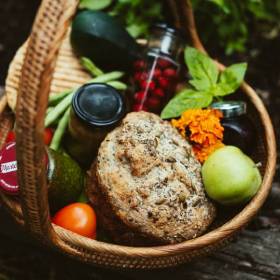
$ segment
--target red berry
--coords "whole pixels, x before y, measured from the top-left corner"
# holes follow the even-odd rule
[[[160,100],[158,98],[154,98],[152,97],[147,100],[147,104],[150,109],[157,109],[160,104]]]
[[[140,82],[142,78],[142,73],[140,72],[136,72],[134,75],[134,80],[138,82]]]
[[[10,131],[7,136],[6,139],[6,143],[10,142],[14,142],[15,140],[15,132],[14,131]]]
[[[172,65],[173,64],[169,61],[165,59],[161,59],[160,57],[157,62],[159,66],[163,69],[164,69]]]
[[[145,96],[145,92],[137,92],[136,94],[135,92],[134,99],[139,103],[141,103],[143,100]]]
[[[153,77],[154,79],[158,79],[160,76],[161,78],[162,72],[159,68],[156,68],[153,73]]]
[[[169,84],[169,80],[167,78],[161,77],[160,77],[158,81],[161,88],[164,89],[168,88]]]
[[[51,143],[53,135],[53,130],[50,128],[45,128],[44,135],[44,141],[45,145],[49,145]]]
[[[145,72],[136,72],[134,75],[134,81],[139,82],[139,83],[144,80],[147,80],[148,78],[148,74]]]
[[[138,61],[135,61],[134,65],[134,69],[138,70],[142,70],[145,66],[145,61],[141,60],[136,60]]]
[[[148,111],[147,107],[142,104],[135,104],[133,107],[133,111],[137,112],[140,111]]]
[[[177,71],[172,68],[168,68],[164,70],[163,75],[168,78],[175,78],[177,73],[175,72]]]
[[[140,85],[143,90],[147,90],[146,89],[153,91],[155,89],[155,85],[156,86],[154,81],[151,81],[149,82],[145,80],[141,82]]]
[[[156,88],[153,92],[153,94],[159,98],[163,98],[165,96],[164,91],[160,88]]]

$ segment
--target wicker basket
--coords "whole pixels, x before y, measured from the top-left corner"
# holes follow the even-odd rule
[[[243,97],[249,104],[249,113],[258,127],[258,144],[253,160],[262,162],[263,183],[257,195],[243,208],[237,212],[218,219],[212,229],[201,237],[174,245],[141,248],[121,246],[97,241],[86,238],[51,224],[47,196],[47,188],[45,174],[45,167],[37,163],[43,162],[44,150],[43,138],[44,120],[49,92],[72,87],[76,83],[81,83],[88,78],[79,65],[66,38],[61,46],[63,38],[67,37],[67,30],[71,19],[76,10],[78,0],[43,0],[35,21],[29,40],[18,52],[11,66],[7,80],[6,92],[18,92],[16,116],[17,156],[19,170],[18,174],[21,193],[20,202],[16,199],[1,193],[2,202],[10,212],[18,223],[22,225],[43,243],[82,261],[105,267],[122,268],[157,268],[174,266],[188,261],[195,257],[207,254],[226,243],[252,219],[264,202],[270,190],[276,163],[276,149],[275,138],[270,118],[263,104],[253,89],[245,83],[242,85]],[[196,32],[190,1],[182,0],[168,1],[176,24],[182,27],[186,26],[194,46],[205,52]],[[0,102],[1,117],[0,124],[0,146],[4,143],[7,133],[12,127],[14,120],[13,114],[7,105],[7,99],[5,95]],[[55,67],[58,50],[59,54],[58,62]]]

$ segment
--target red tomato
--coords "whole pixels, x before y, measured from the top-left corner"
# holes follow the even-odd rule
[[[6,143],[15,141],[15,132],[14,131],[10,131],[8,134],[6,139]]]
[[[51,143],[53,135],[53,130],[50,128],[45,128],[44,135],[44,141],[45,145],[49,145]]]
[[[87,204],[83,203],[74,203],[65,207],[58,211],[52,219],[53,223],[71,231],[86,237],[92,238],[96,239],[96,215],[92,207]]]

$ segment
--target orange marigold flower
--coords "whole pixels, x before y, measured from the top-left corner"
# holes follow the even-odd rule
[[[220,141],[219,141],[214,144],[209,146],[203,146],[194,144],[193,146],[193,150],[195,155],[198,160],[202,163],[208,158],[208,156],[216,150],[224,146],[224,144]]]
[[[223,146],[222,142],[224,129],[220,122],[220,120],[223,116],[219,110],[213,109],[191,109],[186,111],[182,114],[181,118],[177,120],[173,119],[171,123],[180,133],[183,137],[187,137],[189,141],[193,143],[193,149],[196,156],[200,162],[204,162],[211,153],[217,149]]]

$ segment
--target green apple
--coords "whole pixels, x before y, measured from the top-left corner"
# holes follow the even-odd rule
[[[218,202],[224,205],[231,205],[244,203],[251,199],[257,192],[261,184],[262,179],[259,171],[255,163],[237,147],[231,146],[226,146],[219,149],[210,155],[203,165],[202,170],[202,175],[204,186],[209,197]]]

